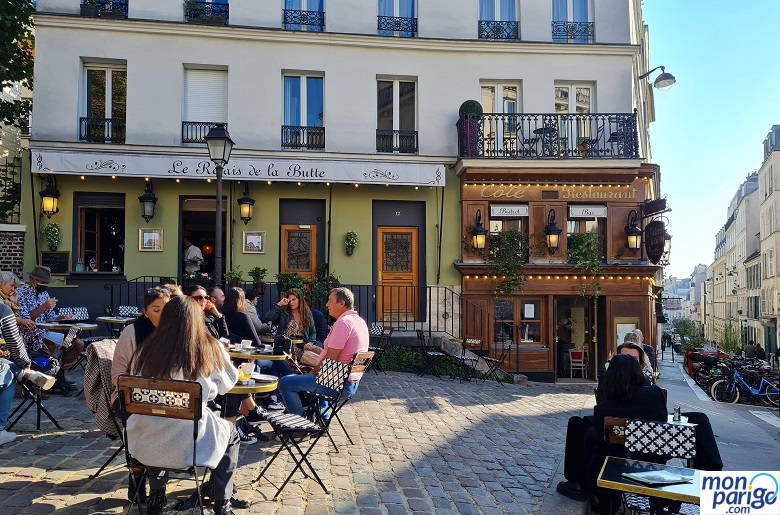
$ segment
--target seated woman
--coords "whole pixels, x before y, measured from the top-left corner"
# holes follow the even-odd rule
[[[205,330],[201,308],[188,297],[174,297],[163,309],[158,327],[154,332],[134,354],[130,366],[133,374],[162,379],[190,380],[199,382],[202,387],[202,412],[196,446],[197,465],[212,469],[212,479],[215,489],[214,513],[231,514],[234,477],[238,459],[239,440],[235,425],[221,418],[206,406],[216,395],[227,393],[238,381],[238,373],[223,346]],[[128,450],[140,462],[150,467],[188,468],[192,462],[191,422],[143,415],[134,415],[127,420]],[[153,474],[149,476],[150,492],[147,514],[159,514],[166,503],[165,492],[166,474]]]
[[[206,326],[207,331],[216,339],[225,338],[229,338],[229,330],[225,318],[210,299],[208,294],[203,286],[197,285],[186,288],[185,294],[196,301],[203,311],[203,316]]]
[[[300,289],[294,288],[264,315],[264,321],[271,322],[277,326],[277,335],[283,335],[291,338],[302,336],[305,343],[317,341],[317,335],[311,312],[305,300],[303,293]]]
[[[260,346],[260,340],[255,328],[250,318],[247,313],[246,304],[246,299],[244,290],[238,287],[232,287],[227,290],[222,310],[224,316],[229,329],[230,338],[231,342],[239,342],[243,340],[250,340],[255,347]]]

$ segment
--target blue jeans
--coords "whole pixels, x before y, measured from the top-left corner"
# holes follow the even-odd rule
[[[0,359],[0,430],[5,429],[10,411],[11,405],[15,391],[15,380],[22,370],[14,363],[4,359]]]
[[[303,415],[303,406],[299,392],[313,392],[316,387],[316,374],[302,374],[300,375],[288,375],[280,379],[279,384],[279,391],[282,396],[283,400],[288,412],[294,414]],[[342,398],[349,398],[353,396],[359,386],[359,381],[350,381],[346,383]],[[326,419],[330,416],[325,411],[328,406],[328,401],[320,401],[320,412],[324,414]],[[333,390],[326,388],[320,388],[319,392],[335,397],[339,394]]]
[[[292,373],[285,361],[281,360],[256,360],[256,370],[261,373],[263,373],[263,369],[270,369],[270,373],[279,377],[283,377]]]

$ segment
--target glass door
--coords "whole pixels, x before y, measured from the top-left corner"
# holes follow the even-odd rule
[[[484,113],[488,115],[483,118],[483,144],[486,156],[503,156],[508,157],[517,155],[519,133],[518,129],[519,125],[517,117],[519,107],[518,86],[507,84],[483,84],[481,88],[481,101]]]

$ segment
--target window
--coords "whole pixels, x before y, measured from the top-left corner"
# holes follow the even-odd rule
[[[103,65],[99,66],[85,65],[85,95],[83,115],[80,119],[80,139],[84,141],[110,143],[124,143],[125,139],[127,75],[125,65]]]
[[[481,87],[481,102],[484,113],[495,115],[483,117],[483,144],[485,148],[485,155],[517,156],[518,147],[522,150],[530,150],[536,142],[531,134],[527,135],[523,132],[530,132],[531,127],[519,127],[517,114],[520,109],[520,85],[516,83],[500,83],[482,82]]]
[[[324,16],[324,0],[285,0],[283,13],[284,29],[289,30],[306,31],[323,32],[325,23]]]
[[[417,25],[415,4],[415,0],[378,0],[378,34],[386,36],[392,36],[397,34],[401,37],[414,37],[417,31]]]
[[[299,75],[283,75],[284,103],[283,107],[282,148],[292,148],[323,149],[325,146],[323,76]]]
[[[227,124],[228,110],[227,90],[228,86],[228,70],[184,68],[184,98],[182,128],[182,143],[205,143],[204,139],[210,128],[217,124]]]
[[[93,269],[103,272],[122,272],[124,267],[125,226],[124,194],[94,193],[85,193],[75,192],[74,197],[74,224],[77,229],[74,233],[74,248],[78,249],[77,259],[72,265],[76,271],[89,271]]]
[[[416,127],[416,83],[412,81],[394,80],[377,80],[377,152],[417,153],[418,149],[418,141]]]
[[[516,0],[480,0],[479,9],[478,36],[481,39],[512,40],[519,40],[519,25],[516,14],[517,10]]]
[[[592,17],[589,11],[589,0],[552,0],[552,23],[553,31],[552,36],[554,42],[567,42],[570,40],[576,43],[587,43],[592,40],[593,34],[593,24],[588,22]]]
[[[524,204],[490,204],[489,231],[492,235],[502,231],[508,231],[512,230],[517,231],[526,236],[528,235],[529,220],[528,217],[528,205]]]
[[[562,83],[555,83],[555,112],[559,114],[578,113],[591,113],[593,109],[592,103],[593,85],[585,83]]]
[[[558,133],[560,149],[569,155],[587,155],[589,149],[598,144],[599,130],[603,131],[603,119],[601,129],[596,118],[587,115],[593,111],[593,99],[594,85],[585,83],[572,83],[556,82],[554,88],[555,92],[554,107],[556,114],[569,116],[559,116],[558,123]],[[583,116],[571,116],[572,113],[580,114]]]
[[[765,273],[764,278],[774,277],[775,273],[774,266],[774,250],[770,249],[763,253],[763,268]]]
[[[572,235],[577,234],[593,234],[598,238],[599,253],[602,260],[606,258],[606,237],[607,207],[601,205],[597,206],[587,205],[569,205],[569,216],[567,219],[567,244],[570,249],[572,245]]]

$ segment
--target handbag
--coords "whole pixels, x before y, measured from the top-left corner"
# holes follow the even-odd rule
[[[302,355],[300,359],[300,363],[305,366],[314,367],[319,363],[320,359],[320,355],[313,351],[307,350]]]
[[[279,355],[289,353],[291,349],[292,343],[290,339],[282,335],[274,337],[273,350],[273,355]]]

